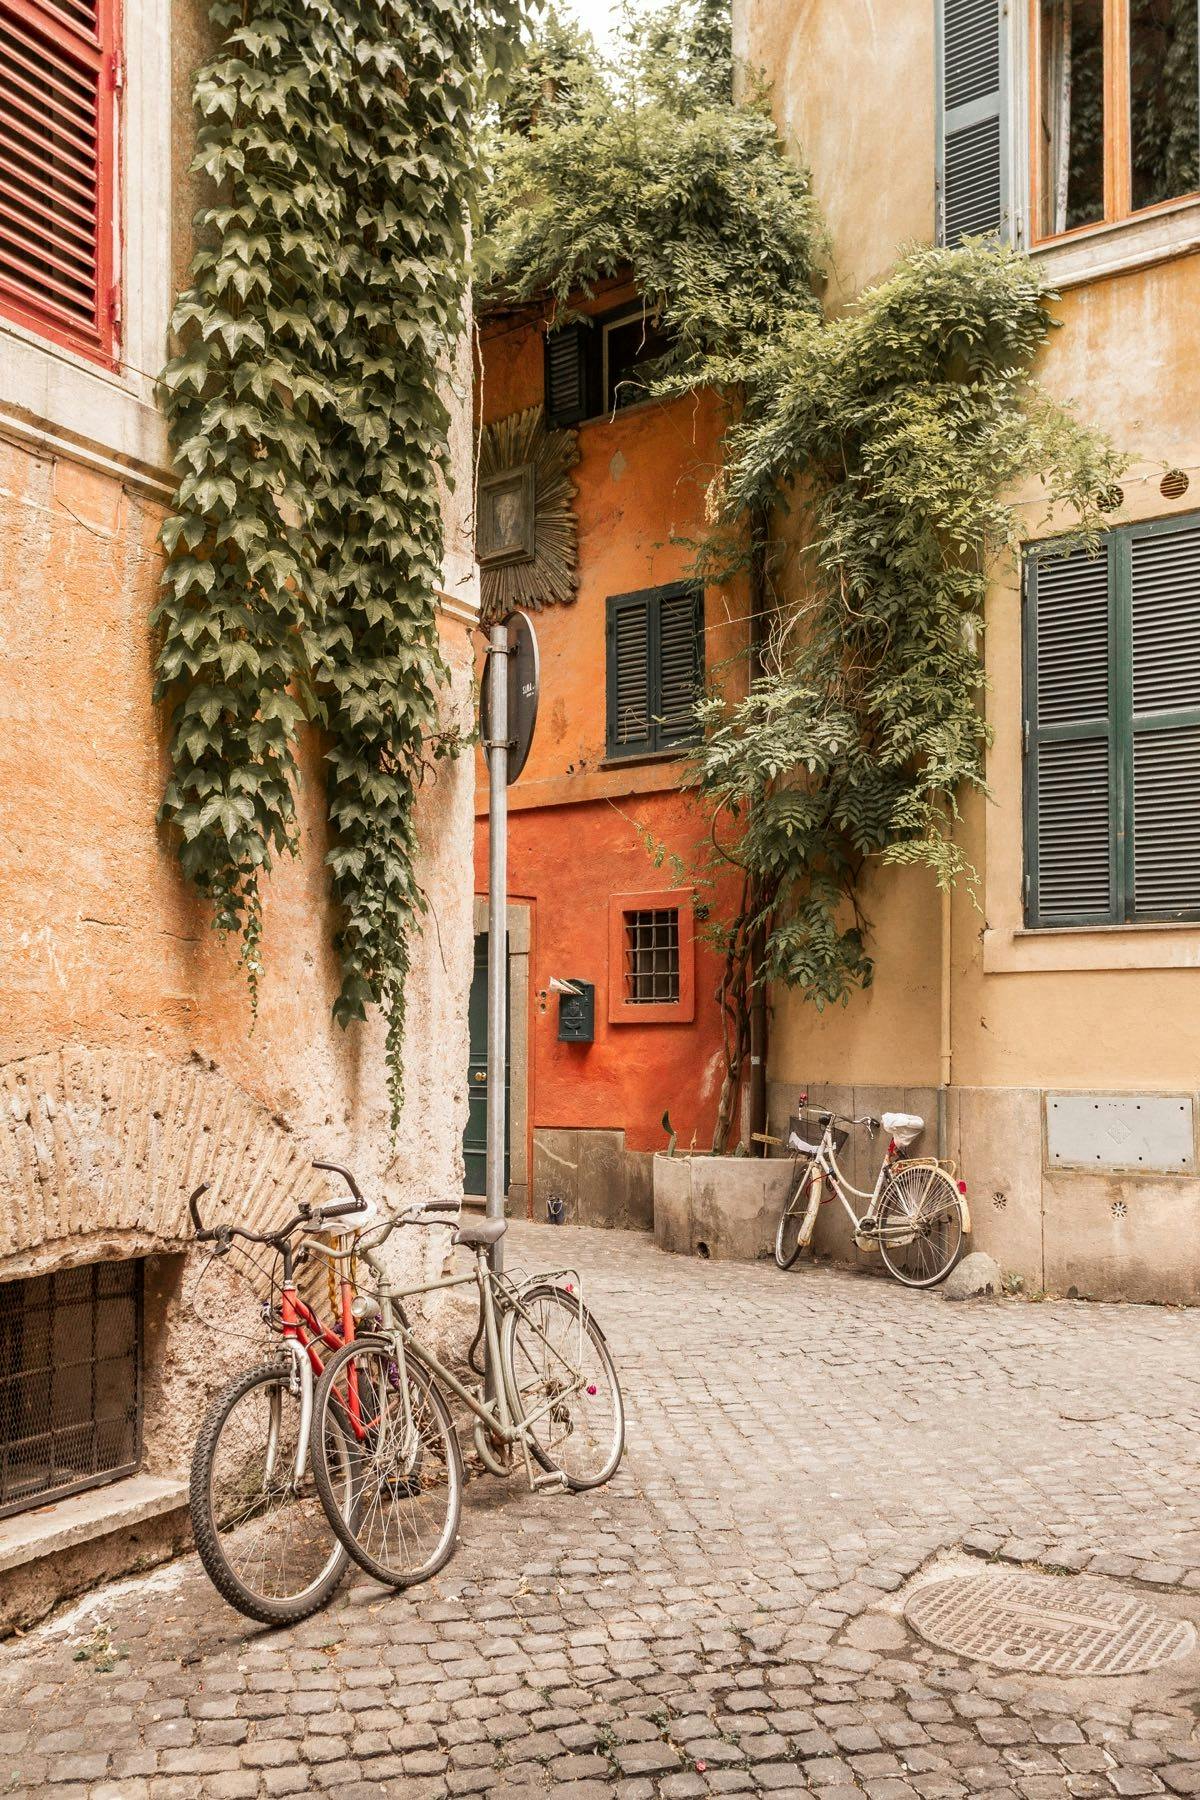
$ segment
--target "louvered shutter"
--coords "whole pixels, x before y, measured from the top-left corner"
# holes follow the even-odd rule
[[[1182,528],[1130,534],[1130,607],[1132,728],[1132,917],[1175,917],[1200,913],[1200,524],[1192,523]]]
[[[549,333],[546,340],[545,361],[545,410],[550,424],[560,428],[576,424],[587,416],[587,327],[578,323]]]
[[[62,343],[108,358],[113,349],[117,316],[114,283],[115,116],[118,62],[115,32],[116,0],[0,0],[0,310]]]
[[[1010,235],[1008,162],[1005,123],[1006,57],[1005,18],[1000,0],[939,0],[938,69],[939,136],[937,166],[937,233],[939,242],[956,246],[965,237],[993,232]]]
[[[698,735],[695,708],[703,672],[702,643],[702,596],[692,589],[663,594],[659,601],[658,660],[658,686],[656,716],[658,742],[663,745],[694,741]]]
[[[608,600],[607,674],[608,754],[628,755],[653,749],[651,669],[651,598],[645,595],[626,595]]]
[[[1110,588],[1108,555],[1077,552],[1066,557],[1045,555],[1030,562],[1027,571],[1026,661],[1027,751],[1026,807],[1028,922],[1036,925],[1106,923],[1116,920],[1117,888],[1113,818],[1115,766],[1110,660]]]

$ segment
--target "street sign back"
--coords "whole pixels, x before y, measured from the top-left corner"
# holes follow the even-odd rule
[[[523,611],[514,611],[503,621],[508,631],[509,653],[507,660],[508,686],[508,784],[514,782],[521,774],[528,756],[536,724],[540,686],[540,663],[536,635],[530,618]],[[481,703],[481,731],[484,745],[490,740],[490,679],[484,679]]]

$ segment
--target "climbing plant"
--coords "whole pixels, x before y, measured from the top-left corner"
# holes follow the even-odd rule
[[[400,1043],[412,928],[424,905],[416,868],[414,797],[429,760],[452,746],[439,721],[439,691],[447,677],[437,640],[436,597],[443,551],[439,485],[451,478],[445,386],[467,299],[469,216],[478,190],[477,119],[501,91],[524,16],[525,0],[273,0],[217,0],[211,9],[220,47],[195,78],[199,170],[209,183],[189,283],[173,314],[177,348],[161,384],[180,481],[162,536],[169,555],[156,620],[160,628],[156,696],[171,705],[170,770],[160,816],[176,830],[183,869],[211,904],[217,930],[240,935],[253,998],[261,975],[262,882],[279,854],[296,852],[297,730],[311,720],[325,732],[331,890],[338,905],[342,982],[334,1014],[344,1026],[377,1003],[386,1014],[393,1123],[400,1104]]]
[[[671,340],[646,382],[663,397],[712,386],[727,397],[726,425],[709,485],[711,534],[695,548],[695,572],[709,583],[748,578],[756,630],[748,679],[702,696],[692,780],[711,812],[710,854],[696,878],[733,866],[740,898],[712,927],[725,959],[718,999],[726,1019],[726,1075],[713,1147],[722,1149],[734,1123],[754,988],[773,978],[823,1007],[870,983],[873,971],[861,891],[871,863],[924,863],[944,886],[971,875],[954,833],[961,792],[983,786],[982,606],[994,563],[1035,521],[1022,490],[1032,484],[1041,511],[1094,536],[1118,466],[1109,447],[1037,387],[1030,372],[1052,328],[1051,296],[1031,262],[994,242],[915,250],[850,309],[826,315],[818,299],[824,239],[807,176],[776,133],[764,91],[745,76],[737,104],[721,0],[681,0],[634,26],[615,68],[601,69],[575,35],[545,37],[535,58],[536,84],[498,145],[499,177],[489,199],[491,304],[535,304],[560,316],[607,275],[631,278]]]

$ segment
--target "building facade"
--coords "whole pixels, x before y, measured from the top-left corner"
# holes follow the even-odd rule
[[[744,680],[748,602],[739,584],[703,590],[689,577],[697,541],[705,535],[705,499],[720,422],[714,396],[663,403],[645,398],[637,370],[657,349],[652,322],[632,289],[608,282],[583,308],[585,319],[548,333],[542,316],[495,316],[484,324],[478,397],[486,468],[507,460],[515,420],[570,437],[563,455],[572,491],[566,500],[574,566],[566,599],[532,603],[541,659],[540,714],[528,764],[509,790],[510,1206],[545,1219],[548,1208],[579,1221],[649,1227],[652,1221],[651,1158],[666,1142],[661,1116],[667,1111],[681,1144],[710,1145],[725,1064],[717,991],[722,961],[703,930],[718,897],[702,872],[707,820],[684,785],[687,751],[696,736],[692,701],[701,682]],[[487,788],[481,757],[476,802],[476,1002],[472,1010],[471,1117],[465,1142],[467,1196],[483,1194],[486,1153],[485,1104]],[[490,539],[479,538],[486,598]],[[480,518],[488,504],[490,476],[480,486]]]
[[[164,1553],[184,1532],[185,1481],[198,1416],[214,1387],[266,1348],[254,1294],[188,1256],[187,1191],[207,1179],[213,1213],[250,1222],[280,1218],[295,1198],[329,1192],[309,1166],[316,1155],[350,1163],[368,1191],[388,1202],[460,1192],[471,936],[469,758],[441,765],[422,802],[423,882],[439,926],[417,942],[410,989],[405,1109],[393,1151],[380,1020],[344,1032],[330,1016],[339,981],[324,860],[327,844],[320,746],[302,745],[301,855],[281,862],[266,887],[261,1004],[254,1032],[237,947],[220,943],[155,819],[166,775],[166,720],[152,703],[152,612],[163,565],[157,535],[173,487],[166,435],[153,384],[166,359],[168,313],[192,258],[192,74],[210,49],[201,0],[53,4],[0,5],[0,843],[0,1514],[1,1628],[97,1575]],[[442,637],[455,680],[447,704],[469,730],[474,564],[465,501],[448,513]],[[470,408],[457,409],[459,494],[470,493]]]
[[[1195,1003],[1200,941],[1200,360],[1195,351],[1200,279],[1200,163],[1196,10],[1143,0],[1015,0],[735,0],[735,48],[773,81],[776,117],[807,159],[832,233],[830,304],[839,307],[888,271],[906,245],[996,231],[1028,250],[1058,292],[1058,322],[1036,373],[1046,388],[1108,434],[1129,459],[1099,556],[1051,557],[1056,521],[1033,527],[1019,567],[997,567],[986,614],[989,800],[969,798],[961,832],[981,885],[941,904],[929,878],[913,871],[877,871],[865,895],[878,964],[873,988],[820,1018],[793,995],[774,994],[770,1065],[773,1116],[781,1124],[800,1090],[856,1113],[901,1103],[920,1112],[968,1181],[975,1241],[1034,1290],[1190,1302],[1200,1299],[1200,1192],[1196,1141],[1200,1046]],[[831,1217],[827,1248],[854,1254]],[[1034,489],[1015,497],[1040,517]],[[859,1149],[863,1177],[879,1144]]]

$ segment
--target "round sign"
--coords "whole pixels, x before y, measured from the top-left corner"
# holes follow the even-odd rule
[[[507,630],[509,649],[507,658],[508,690],[508,753],[507,778],[509,785],[518,778],[526,763],[536,724],[540,686],[540,664],[536,635],[530,618],[522,611],[514,611],[502,622]],[[489,666],[481,698],[481,734],[485,747],[491,738],[490,715],[491,671]]]

